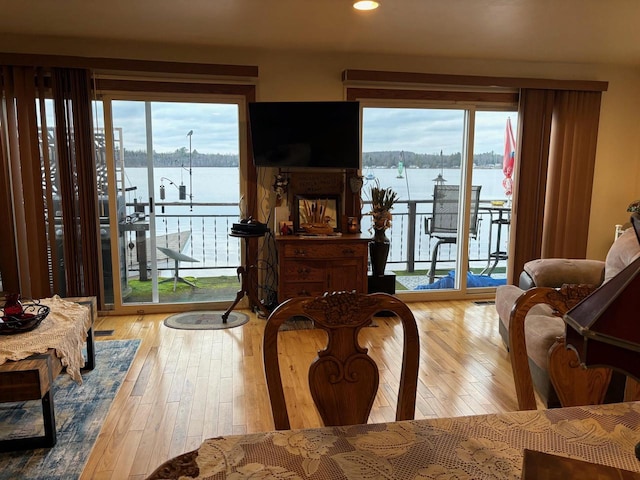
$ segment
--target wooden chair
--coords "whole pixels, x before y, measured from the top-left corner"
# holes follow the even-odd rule
[[[604,366],[597,368],[583,368],[574,349],[566,349],[564,335],[559,335],[547,352],[548,374],[562,407],[589,405],[606,403],[607,394],[611,396],[612,401],[631,401],[640,400],[640,385],[629,376],[624,386],[624,377],[619,374],[615,381],[620,386],[612,389],[613,369]],[[509,328],[510,355],[519,410],[533,410],[537,408],[525,332],[525,323],[529,310],[537,304],[546,304],[551,307],[554,315],[561,318],[572,308],[594,291],[598,287],[591,285],[573,285],[567,284],[560,288],[534,287],[524,292],[517,300],[511,312]]]
[[[265,373],[276,430],[291,429],[284,394],[278,357],[278,330],[285,321],[296,316],[306,317],[314,322],[315,327],[326,331],[328,338],[326,349],[319,351],[309,370],[309,385],[312,397],[324,424],[328,426],[362,424],[367,422],[379,384],[378,367],[357,340],[358,332],[370,323],[374,314],[381,311],[390,311],[400,317],[404,330],[403,358],[396,413],[396,420],[414,419],[419,359],[419,336],[414,316],[408,306],[392,295],[377,293],[367,295],[347,292],[337,292],[314,298],[306,297],[290,299],[278,306],[268,318],[264,334],[263,347]]]

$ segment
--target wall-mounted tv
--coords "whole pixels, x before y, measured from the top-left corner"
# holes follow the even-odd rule
[[[291,167],[324,168],[341,168],[358,169],[360,161],[360,148],[359,103],[347,101],[328,101],[326,102],[255,102],[249,104],[249,120],[254,162],[255,166],[286,168]]]

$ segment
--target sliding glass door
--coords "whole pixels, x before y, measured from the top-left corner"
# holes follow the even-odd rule
[[[458,105],[445,106],[401,105],[389,101],[384,105],[362,103],[362,157],[364,182],[363,195],[364,204],[363,213],[368,211],[369,187],[374,184],[395,189],[400,199],[393,211],[393,224],[390,232],[391,248],[387,270],[396,274],[398,294],[402,291],[465,290],[477,287],[491,287],[505,282],[510,212],[510,195],[504,188],[505,131],[508,118],[515,132],[517,113],[494,107],[488,109],[470,105],[463,108]],[[371,218],[364,215],[363,226],[365,231]]]
[[[113,298],[115,305],[158,304],[174,304],[200,302],[227,302],[233,299],[239,286],[234,271],[240,263],[240,244],[228,236],[231,224],[237,220],[240,195],[240,103],[223,103],[219,101],[161,100],[104,97],[101,106],[104,111],[105,131],[111,134],[107,155],[111,181],[109,190],[110,204],[115,206],[108,215],[115,232],[111,235],[112,262],[118,274],[113,276],[115,291]]]

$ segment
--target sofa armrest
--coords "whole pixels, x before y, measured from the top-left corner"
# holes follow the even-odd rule
[[[583,284],[600,285],[604,278],[604,270],[605,262],[599,260],[577,259],[547,258],[549,259],[539,259],[527,262],[521,275],[519,285],[521,289],[526,290],[533,287],[543,287],[558,288],[565,284]]]
[[[571,285],[567,284],[558,289],[546,287],[537,287],[526,291],[518,297],[510,313],[508,332],[509,332],[509,353],[512,367],[519,410],[533,410],[537,408],[527,350],[525,334],[525,321],[530,310],[535,306],[542,303],[550,306],[555,316],[561,317],[583,299],[595,290],[595,285]]]

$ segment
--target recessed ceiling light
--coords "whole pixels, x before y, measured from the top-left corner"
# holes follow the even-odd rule
[[[373,10],[379,7],[379,2],[371,0],[359,0],[354,2],[353,7],[358,10]]]

